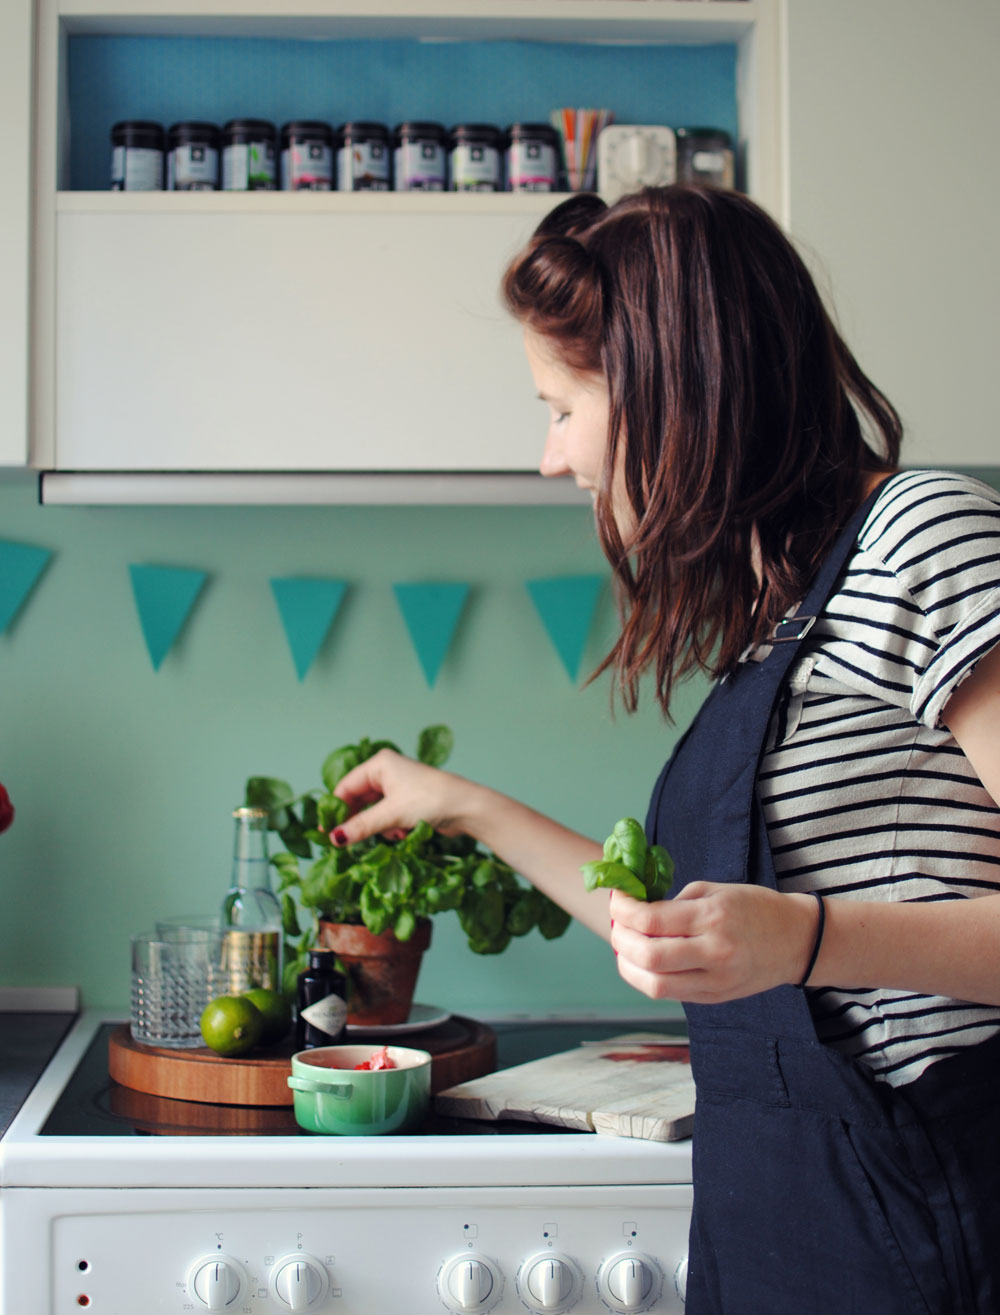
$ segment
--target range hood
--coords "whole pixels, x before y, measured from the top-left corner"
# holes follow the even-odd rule
[[[524,505],[589,505],[590,497],[569,478],[547,479],[534,472],[133,472],[59,471],[39,474],[39,502],[45,505]]]

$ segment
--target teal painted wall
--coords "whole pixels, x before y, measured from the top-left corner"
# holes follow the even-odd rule
[[[606,570],[587,508],[40,508],[33,478],[0,476],[0,538],[52,549],[54,555],[32,595],[0,640],[0,776],[18,809],[14,826],[0,838],[0,984],[80,984],[86,1003],[118,1007],[128,1002],[128,937],[164,915],[213,910],[228,884],[232,810],[249,774],[278,775],[302,790],[319,784],[319,767],[328,750],[365,734],[394,739],[409,753],[422,726],[444,720],[456,734],[453,770],[483,780],[598,838],[624,813],[643,815],[652,783],[676,736],[649,700],[637,716],[611,715],[607,678],[583,691],[568,678],[523,585],[529,577]],[[576,924],[559,942],[545,942],[535,933],[494,959],[471,954],[451,913],[438,917],[417,998],[466,1012],[640,1009],[646,1003],[619,980],[605,944]],[[133,562],[205,569],[210,579],[175,648],[154,673],[135,609],[127,567]],[[351,584],[325,645],[303,682],[299,682],[268,582],[273,575],[330,574]],[[433,688],[428,689],[390,586],[403,580],[463,580],[473,587],[455,639]],[[615,630],[610,584],[598,607],[580,678],[602,655]],[[704,691],[699,685],[678,712],[682,725]]]
[[[366,734],[394,739],[410,752],[423,725],[444,720],[456,731],[452,769],[497,787],[597,838],[623,813],[643,814],[654,777],[705,692],[701,682],[688,688],[671,729],[648,697],[636,716],[611,715],[606,677],[583,691],[569,680],[530,602],[523,581],[537,576],[606,570],[586,508],[40,508],[32,477],[0,474],[0,537],[52,549],[54,556],[27,604],[0,638],[0,776],[18,809],[14,826],[0,838],[0,985],[80,985],[87,1004],[124,1007],[128,998],[128,937],[163,915],[213,910],[228,884],[231,814],[249,774],[274,774],[303,790],[319,783],[318,769],[328,749]],[[469,953],[452,913],[437,918],[417,997],[462,1012],[661,1011],[620,982],[605,944],[576,924],[556,943],[531,935],[494,959]],[[154,673],[140,630],[127,570],[130,562],[204,568],[210,579],[177,645]],[[299,683],[268,583],[272,575],[331,574],[351,582],[345,602],[313,667]],[[454,642],[433,688],[428,688],[391,591],[394,581],[467,580],[473,588]],[[596,664],[615,632],[614,607],[608,587],[598,609],[584,663]],[[1000,488],[1000,471],[974,471]]]

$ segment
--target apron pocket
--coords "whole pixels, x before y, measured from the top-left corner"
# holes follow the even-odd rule
[[[841,1122],[844,1153],[841,1161],[852,1182],[851,1195],[865,1212],[873,1233],[900,1283],[900,1290],[908,1295],[913,1311],[925,1315],[941,1315],[952,1310],[954,1293],[940,1249],[936,1225],[921,1185],[904,1170],[910,1158],[904,1145],[894,1133]]]
[[[946,1277],[931,1218],[919,1189],[894,1162],[908,1160],[893,1131],[861,1129],[858,1146],[842,1120],[799,1108],[783,1108],[699,1092],[694,1131],[694,1194],[687,1311],[692,1315],[959,1315]]]

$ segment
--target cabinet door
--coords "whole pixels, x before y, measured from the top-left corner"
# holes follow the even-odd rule
[[[31,129],[33,45],[33,0],[4,0],[0,7],[0,121],[4,126],[4,182],[0,192],[0,402],[0,466],[24,466],[27,460],[28,402],[29,268],[32,171],[31,166]]]
[[[995,137],[1000,115],[1000,82],[996,75],[996,54],[1000,47],[1000,7],[995,0],[836,0],[794,0],[787,7],[789,65],[790,223],[830,290],[842,329],[861,365],[901,411],[908,435],[903,451],[905,464],[1000,465],[996,394],[1000,259],[996,237],[1000,189]]]
[[[492,205],[449,206],[455,197],[371,204],[349,197],[292,197],[300,211],[290,215],[285,198],[274,194],[247,210],[213,193],[208,204],[181,194],[148,206],[111,193],[59,212],[57,227],[58,284],[56,306],[57,466],[64,470],[145,470],[536,471],[544,436],[544,417],[524,358],[520,330],[500,304],[499,285],[504,264],[530,234],[539,215],[512,207],[504,194]]]

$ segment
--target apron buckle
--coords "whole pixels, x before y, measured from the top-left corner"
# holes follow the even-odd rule
[[[784,619],[777,624],[771,637],[771,642],[776,643],[800,640],[810,631],[817,619],[816,615],[810,616],[799,616]]]

